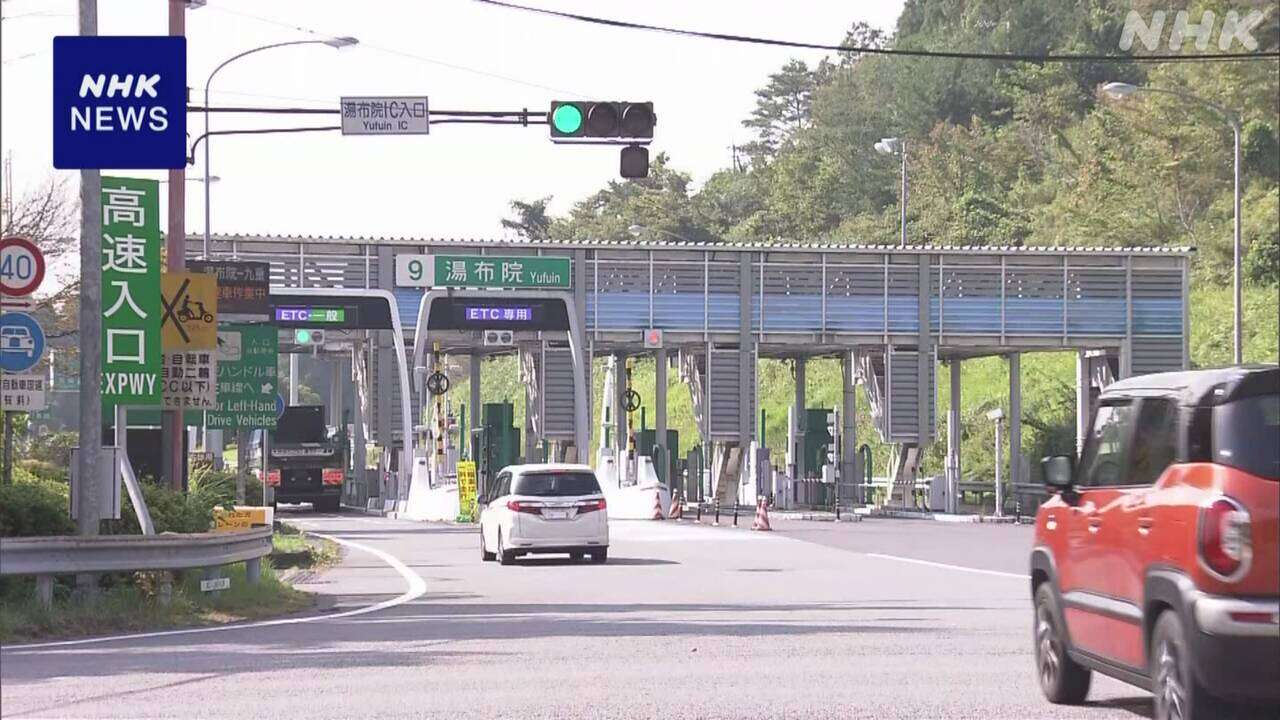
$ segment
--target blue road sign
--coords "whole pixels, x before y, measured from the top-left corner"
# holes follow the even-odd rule
[[[179,36],[55,36],[53,68],[54,167],[61,169],[174,169],[186,166],[186,38]]]
[[[283,396],[277,393],[276,398],[276,417],[278,421],[284,414],[286,407],[286,402]]]
[[[45,348],[45,335],[39,323],[27,313],[10,312],[0,315],[0,370],[12,373],[24,372],[35,366],[42,356]]]

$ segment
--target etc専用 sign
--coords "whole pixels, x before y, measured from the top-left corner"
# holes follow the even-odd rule
[[[420,255],[402,255],[395,256],[396,286],[405,287],[568,289],[571,283],[571,260],[566,257],[529,256],[523,257]]]
[[[162,402],[160,375],[162,362],[161,337],[160,249],[162,240],[160,231],[158,181],[104,176],[102,180],[102,352],[102,404],[104,409],[120,404],[135,406],[159,406]]]
[[[183,36],[58,36],[53,42],[53,165],[59,169],[175,169],[187,166],[186,105],[186,42]]]

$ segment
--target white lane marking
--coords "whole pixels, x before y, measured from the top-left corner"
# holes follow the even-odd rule
[[[5,652],[92,644],[139,639],[146,639],[191,634],[198,634],[296,624],[350,617],[376,612],[410,602],[426,593],[426,584],[422,577],[388,552],[364,544],[323,533],[312,532],[317,536],[375,555],[396,570],[408,582],[408,588],[399,596],[371,605],[336,613],[226,625],[141,633],[0,647],[0,652]]]
[[[865,556],[942,568],[960,571],[1024,580],[1029,579],[1029,575],[982,569],[905,557],[875,553],[863,553]]]

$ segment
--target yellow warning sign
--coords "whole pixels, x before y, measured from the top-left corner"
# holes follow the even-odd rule
[[[217,285],[216,276],[211,274],[178,272],[161,274],[162,324],[162,346],[164,350],[212,350],[216,348],[217,336]]]
[[[236,506],[230,510],[220,507],[214,508],[214,532],[223,532],[246,529],[256,526],[272,524],[273,518],[272,509],[268,507]]]
[[[458,486],[460,513],[459,517],[471,522],[476,521],[478,513],[476,505],[477,495],[477,470],[475,461],[458,461],[456,474]]]

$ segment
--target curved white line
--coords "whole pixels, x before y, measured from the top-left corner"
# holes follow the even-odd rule
[[[865,556],[942,568],[954,570],[1022,580],[1028,580],[1030,575],[982,569],[897,556],[875,553],[863,553]]]
[[[84,645],[129,640],[154,638],[296,624],[336,619],[372,613],[409,602],[425,594],[426,584],[423,578],[397,558],[383,550],[332,535],[311,532],[316,536],[375,555],[396,570],[408,583],[407,591],[396,597],[371,605],[336,613],[270,620],[245,623],[110,636],[39,643],[0,647],[1,652]]]

